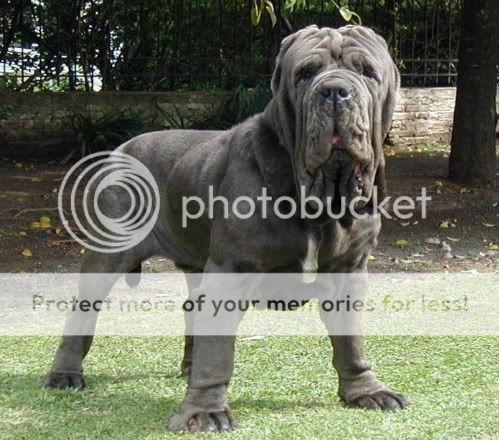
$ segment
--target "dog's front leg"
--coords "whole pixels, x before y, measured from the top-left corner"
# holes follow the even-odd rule
[[[235,336],[193,336],[192,365],[188,381],[188,386],[185,398],[178,412],[170,421],[169,429],[173,431],[208,432],[219,432],[232,430],[237,426],[226,401],[226,391],[233,372],[234,352],[234,346]]]
[[[221,273],[223,268],[218,268],[210,265],[210,272],[204,274],[200,286],[192,291],[190,298],[197,306],[195,317],[191,330],[192,353],[186,396],[179,410],[170,420],[169,429],[173,431],[208,432],[217,432],[230,431],[236,427],[236,423],[231,413],[226,400],[226,392],[233,372],[235,335],[242,315],[239,310],[228,312],[222,308],[225,301],[237,299],[243,290],[238,276],[230,273]]]
[[[341,399],[350,407],[371,409],[394,410],[405,408],[409,406],[408,400],[401,394],[394,392],[376,378],[364,354],[364,338],[362,334],[362,313],[358,311],[336,311],[332,313],[327,312],[321,307],[321,317],[325,324],[333,346],[333,365],[339,376],[339,388],[338,393]],[[341,275],[334,275],[336,283],[333,284],[343,286],[335,295],[337,299],[343,299],[347,295],[352,299],[365,299],[365,292],[367,292],[367,274],[345,274]]]
[[[358,335],[343,336],[339,335],[330,336],[334,350],[333,357],[333,365],[338,373],[339,381],[339,388],[338,393],[340,397],[348,406],[362,408],[371,409],[394,410],[406,408],[409,404],[406,398],[402,395],[391,390],[385,385],[377,379],[364,355],[363,344],[363,337]]]

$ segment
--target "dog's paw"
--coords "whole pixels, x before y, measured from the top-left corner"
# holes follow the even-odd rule
[[[397,393],[387,389],[387,390],[378,391],[373,393],[361,395],[351,401],[347,402],[348,407],[355,408],[372,409],[376,410],[395,411],[408,408],[410,404],[406,397],[399,393]]]
[[[172,417],[169,424],[169,430],[175,432],[183,431],[188,432],[225,432],[234,430],[237,426],[237,424],[229,409],[227,407],[224,411],[210,412],[199,412],[193,415],[185,412],[181,412]]]
[[[43,388],[60,389],[65,389],[70,388],[80,390],[84,389],[86,385],[84,378],[82,374],[75,373],[53,372],[49,372],[45,378],[43,382]]]

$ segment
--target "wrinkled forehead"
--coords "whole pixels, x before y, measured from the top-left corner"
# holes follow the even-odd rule
[[[367,60],[374,64],[378,64],[383,65],[390,58],[388,53],[386,44],[384,40],[370,29],[352,26],[349,26],[338,29],[324,28],[319,29],[315,27],[307,28],[299,32],[296,39],[286,52],[283,61],[293,65],[308,59],[315,59],[324,63],[328,63],[335,62],[339,65],[351,64],[354,61],[358,61]]]
[[[341,57],[342,49],[344,41],[343,35],[337,29],[323,28],[321,29],[306,29],[299,34],[295,42],[290,48],[287,54],[290,58],[301,59],[305,56],[316,55],[326,58],[337,58]]]

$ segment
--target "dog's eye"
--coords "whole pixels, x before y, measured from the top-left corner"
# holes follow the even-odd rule
[[[296,79],[296,83],[299,84],[303,84],[309,82],[315,75],[316,74],[310,71],[305,71],[307,72],[302,72],[297,75]]]
[[[375,81],[379,81],[379,77],[373,67],[369,65],[366,65],[362,67],[362,76],[366,78],[367,79]]]
[[[299,85],[307,83],[311,80],[313,79],[316,74],[316,72],[312,70],[305,70],[297,74],[296,80],[296,84]]]

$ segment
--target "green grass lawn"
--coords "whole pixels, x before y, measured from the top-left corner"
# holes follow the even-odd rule
[[[270,337],[262,340],[238,340],[235,375],[230,392],[231,405],[240,425],[237,431],[219,436],[234,439],[444,439],[467,438],[486,439],[499,438],[499,339],[491,337],[370,337],[367,344],[369,357],[381,379],[410,398],[413,407],[398,414],[345,409],[336,397],[337,379],[330,365],[330,346],[327,338],[301,337],[286,338]],[[200,434],[169,434],[164,427],[183,396],[185,384],[178,374],[181,357],[181,337],[150,338],[98,337],[86,362],[86,375],[89,388],[82,392],[41,390],[40,384],[57,344],[58,338],[42,337],[9,338],[3,336],[0,340],[0,439],[86,439],[107,438],[120,439],[199,438]]]

